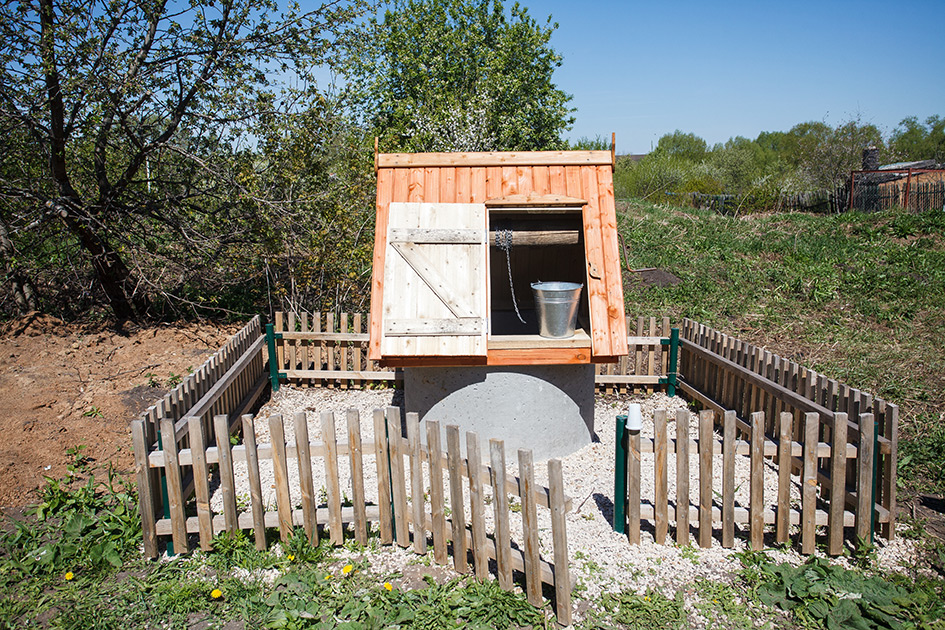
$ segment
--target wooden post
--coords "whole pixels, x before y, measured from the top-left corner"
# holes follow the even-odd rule
[[[683,546],[689,544],[689,520],[690,498],[689,469],[689,413],[687,409],[679,409],[676,415],[676,446],[675,450],[676,470],[676,543]]]
[[[293,534],[293,526],[292,509],[288,484],[288,476],[285,437],[283,419],[281,415],[274,415],[269,418],[270,436],[271,434],[274,477],[276,489],[276,496],[280,538],[284,542],[288,542]]]
[[[506,590],[512,590],[511,544],[509,520],[509,508],[508,495],[505,488],[506,482],[504,443],[500,440],[494,438],[489,440],[490,450],[491,476],[493,495],[493,500],[497,570],[500,587]]]
[[[405,474],[402,454],[403,450],[403,442],[399,407],[387,407],[387,425],[392,493],[392,509],[394,513],[394,537],[398,545],[406,548],[409,544],[409,537],[406,518],[407,508]]]
[[[235,479],[229,434],[229,426],[228,415],[218,415],[213,418],[217,445],[221,483],[220,487],[223,501],[223,510],[227,532],[234,533],[239,529],[238,524],[235,491]]]
[[[665,543],[668,527],[668,482],[667,459],[667,432],[666,409],[657,409],[654,414],[654,423],[655,481],[654,500],[655,522],[655,543],[660,544]]]
[[[435,561],[444,566],[448,560],[446,541],[446,525],[444,503],[442,453],[440,438],[440,426],[438,421],[430,420],[425,422],[430,479],[430,496],[432,531]]]
[[[844,413],[835,413],[833,421],[830,467],[831,488],[828,521],[828,554],[833,555],[840,555],[843,550],[845,502],[846,496],[846,459],[848,423],[848,416]]]
[[[318,544],[317,518],[311,456],[311,452],[306,413],[302,411],[293,415],[294,426],[303,516],[303,527],[310,544]]]
[[[160,493],[155,491],[148,458],[150,446],[146,436],[146,420],[138,419],[131,423],[135,469],[138,491],[138,497],[139,513],[141,518],[145,557],[156,558],[158,554],[154,507],[155,499],[154,495]]]
[[[447,439],[447,456],[449,475],[451,513],[450,518],[454,568],[459,574],[468,572],[466,536],[465,511],[463,489],[462,457],[460,451],[460,439],[459,430],[456,425],[448,425],[446,429]]]
[[[557,459],[551,459],[548,463],[548,470],[552,527],[556,613],[558,623],[564,626],[571,626],[571,588],[569,570],[569,561],[567,545],[565,497],[561,461]]]
[[[858,416],[860,436],[858,447],[858,473],[856,519],[856,536],[861,541],[868,541],[874,516],[874,508],[872,496],[874,448],[874,417],[872,413],[862,413]]]
[[[322,437],[325,447],[325,455],[324,462],[326,473],[326,486],[328,498],[328,519],[330,531],[329,536],[331,543],[336,546],[343,544],[343,524],[341,510],[341,493],[339,479],[337,442],[336,437],[334,412],[321,412],[320,418],[321,422]]]
[[[365,505],[366,498],[364,487],[363,470],[362,447],[359,411],[354,408],[349,408],[346,415],[349,452],[349,462],[351,477],[354,514],[354,532],[356,541],[360,544],[367,544],[367,521]]]
[[[172,539],[174,547],[177,553],[186,553],[188,549],[184,508],[183,490],[178,455],[177,441],[175,435],[174,420],[165,416],[161,421],[161,435],[165,460],[165,470],[167,483],[168,509],[172,527]]]
[[[787,412],[781,412],[779,419],[778,464],[778,493],[776,513],[776,540],[780,543],[787,543],[789,539],[790,525],[790,490],[792,463],[791,453],[793,440],[793,430],[792,426],[793,416]]]
[[[817,478],[816,459],[819,418],[818,413],[805,413],[804,418],[803,473],[801,529],[802,554],[809,555],[815,552],[815,520],[817,485]]]
[[[521,481],[520,492],[522,507],[523,533],[523,544],[525,567],[526,591],[528,601],[535,606],[542,606],[542,586],[539,548],[537,508],[534,496],[534,472],[532,450],[518,449],[519,473]]]
[[[485,528],[483,491],[480,473],[481,459],[478,436],[472,432],[467,432],[466,436],[467,452],[467,463],[469,486],[475,576],[480,580],[486,580],[489,574],[488,569],[488,556],[486,550],[486,535]]]
[[[890,444],[890,453],[884,456],[882,471],[882,488],[883,506],[888,512],[888,522],[882,524],[882,534],[889,542],[895,538],[895,520],[897,504],[896,497],[896,476],[898,457],[898,432],[899,410],[898,406],[888,402],[885,411],[884,433]]]
[[[763,477],[764,473],[763,458],[765,437],[764,436],[764,424],[765,420],[763,412],[753,412],[751,416],[750,469],[750,506],[749,513],[751,546],[753,550],[763,549],[764,523],[763,511],[764,505],[764,482]]]
[[[422,460],[422,454],[420,436],[419,415],[414,412],[406,413],[408,448],[408,455],[410,471],[411,495],[411,520],[413,525],[414,551],[419,554],[426,554],[426,534],[424,522],[425,505],[424,496]]]
[[[630,544],[640,544],[641,498],[641,440],[640,431],[628,431],[628,487],[627,498],[628,506],[627,515],[628,519],[627,532]]]
[[[736,415],[734,411],[729,410],[724,413],[723,420],[723,445],[722,450],[723,454],[722,477],[722,547],[731,549],[734,545],[734,504],[735,482],[735,433]]]
[[[391,486],[389,448],[387,436],[387,425],[384,411],[376,408],[373,415],[374,427],[375,461],[378,484],[379,521],[379,532],[381,544],[390,544],[393,539],[392,527],[391,494]]]
[[[699,543],[701,547],[707,548],[711,547],[712,531],[712,466],[714,446],[713,432],[714,426],[714,412],[710,410],[702,410],[699,415],[699,441],[698,448],[700,467],[700,476],[699,533]]]
[[[258,550],[262,551],[267,548],[265,531],[264,508],[262,498],[261,483],[259,469],[259,465],[253,415],[247,414],[242,416],[243,434],[244,445],[246,450],[246,458],[249,480],[255,545]]]
[[[200,547],[204,551],[210,551],[212,547],[213,530],[210,506],[209,473],[206,458],[206,442],[203,425],[201,418],[192,416],[187,418],[190,438],[194,479],[194,489],[197,511]]]

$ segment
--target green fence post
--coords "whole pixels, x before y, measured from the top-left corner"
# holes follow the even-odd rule
[[[625,509],[627,501],[627,432],[626,428],[627,420],[627,415],[617,415],[616,420],[614,499],[613,530],[621,534],[626,534],[626,514]]]
[[[163,467],[160,472],[163,514],[166,518],[170,517],[168,492],[167,487],[166,477]],[[157,451],[163,451],[161,430],[157,428]],[[167,554],[171,556],[175,555],[174,546],[172,541],[168,541],[166,546]]]
[[[873,457],[873,465],[871,490],[870,523],[870,543],[874,544],[876,509],[875,511],[876,499],[876,488],[878,484],[879,462],[880,456],[879,443],[879,420],[874,417],[874,434]]]
[[[678,361],[679,339],[679,328],[671,328],[670,345],[669,372],[667,376],[667,395],[673,398],[676,394],[677,379]]]
[[[279,376],[278,367],[276,359],[277,356],[275,342],[276,338],[273,325],[271,323],[265,325],[268,352],[269,356],[269,369],[270,373],[271,389],[274,393],[279,391]]]

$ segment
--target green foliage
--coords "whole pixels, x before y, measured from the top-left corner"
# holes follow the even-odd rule
[[[600,600],[603,611],[595,615],[600,627],[611,628],[610,623],[617,623],[619,627],[631,630],[648,630],[652,628],[661,628],[667,630],[683,628],[686,620],[681,591],[677,591],[672,599],[655,590],[648,590],[645,594],[641,595],[628,591],[617,593],[605,593]]]
[[[666,134],[659,139],[656,147],[654,153],[659,154],[663,154],[694,162],[698,162],[705,158],[707,150],[707,144],[705,140],[692,133],[685,133],[678,129],[670,134]]]
[[[543,26],[531,17],[525,8],[516,3],[507,12],[501,0],[397,0],[381,19],[371,19],[356,36],[349,38],[345,59],[339,64],[349,80],[352,99],[365,123],[379,135],[384,151],[525,150],[565,148],[559,135],[574,122],[567,104],[571,97],[552,84],[552,74],[562,61],[549,44],[556,25],[549,18]]]
[[[751,558],[748,562],[751,571],[743,576],[753,589],[753,594],[764,604],[777,607],[790,613],[795,622],[804,627],[833,629],[850,628],[869,630],[876,628],[943,628],[941,615],[945,610],[941,583],[913,584],[898,576],[871,576],[859,571],[847,570],[818,557],[814,557],[798,567],[785,563],[775,565],[766,559]]]
[[[900,122],[898,127],[894,130],[890,139],[890,147],[897,157],[902,160],[920,160],[933,159],[940,164],[945,162],[945,117],[935,115],[927,118],[924,124],[919,122],[915,116],[907,117]]]

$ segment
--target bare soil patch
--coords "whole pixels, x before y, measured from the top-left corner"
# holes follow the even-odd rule
[[[120,472],[130,472],[132,464],[129,423],[192,368],[196,368],[237,330],[237,326],[212,323],[162,325],[146,327],[127,326],[122,330],[103,324],[66,324],[55,318],[38,313],[0,324],[0,510],[5,512],[33,501],[46,476],[56,478],[64,476],[69,459],[66,448],[81,445],[99,468],[111,464]]]

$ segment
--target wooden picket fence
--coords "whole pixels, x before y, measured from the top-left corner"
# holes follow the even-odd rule
[[[135,452],[145,452],[149,449],[160,448],[167,435],[159,437],[162,419],[170,419],[175,427],[172,433],[176,447],[187,447],[190,439],[187,418],[199,417],[206,433],[210,431],[212,418],[223,413],[231,419],[230,430],[241,415],[254,411],[269,391],[268,371],[264,353],[266,341],[259,315],[255,316],[239,331],[192,373],[183,378],[178,385],[139,416],[138,423],[142,430],[140,435],[133,434]],[[155,493],[150,509],[152,513],[162,510],[161,493]],[[189,476],[185,481],[184,491],[188,496],[193,490],[193,480]],[[149,474],[151,485],[159,483],[157,470]]]
[[[170,536],[177,553],[188,551],[188,534],[198,534],[200,547],[209,550],[214,533],[253,529],[257,548],[266,549],[265,528],[277,526],[284,541],[300,526],[313,544],[318,542],[322,525],[333,545],[343,544],[347,524],[357,542],[367,543],[369,523],[376,523],[382,545],[395,543],[423,555],[432,541],[435,562],[446,565],[451,554],[453,567],[460,573],[468,573],[470,558],[477,580],[488,578],[490,560],[495,561],[497,580],[506,591],[512,588],[513,571],[524,573],[527,600],[540,607],[544,583],[554,587],[557,621],[565,626],[571,622],[570,584],[565,517],[572,501],[565,496],[560,459],[548,461],[548,487],[537,485],[531,451],[518,450],[519,477],[507,472],[503,442],[489,440],[489,465],[482,465],[478,435],[466,433],[466,457],[461,453],[459,428],[446,426],[446,451],[442,450],[440,424],[427,420],[422,441],[418,415],[407,414],[405,439],[398,407],[373,412],[373,440],[363,441],[359,413],[351,409],[346,413],[347,442],[336,441],[334,412],[321,413],[321,441],[310,441],[305,412],[293,415],[295,438],[286,442],[283,417],[273,415],[268,422],[272,443],[256,444],[256,426],[251,415],[241,417],[243,443],[231,447],[229,416],[217,415],[214,419],[215,446],[209,446],[203,420],[196,416],[183,418],[191,446],[178,450],[173,418],[161,419],[163,447],[139,450],[147,430],[143,418],[133,423],[145,553],[154,558],[158,552],[158,536]],[[554,563],[545,562],[539,554],[539,506],[549,509]],[[245,463],[249,479],[249,510],[238,511],[234,463]],[[271,461],[276,492],[275,511],[263,502],[260,468],[261,461]],[[158,520],[149,508],[162,487],[151,482],[152,470],[164,472],[169,511]],[[376,501],[369,501],[365,491],[364,454],[374,454],[377,484]],[[351,507],[342,507],[342,488],[339,482],[339,457],[349,459]],[[317,506],[313,470],[313,459],[321,458],[328,502]],[[510,494],[520,499],[522,530],[512,546]],[[219,477],[223,514],[212,514],[209,481],[212,473]],[[298,461],[298,488],[290,492],[289,459]],[[183,481],[187,472],[192,472],[195,497],[189,501]],[[487,500],[492,503],[495,524],[489,530],[484,506]],[[291,494],[301,497],[301,509],[293,509]]]
[[[842,493],[846,507],[853,509],[857,523],[869,522],[869,514],[874,512],[884,538],[891,540],[895,535],[897,445],[899,409],[896,405],[832,379],[768,351],[688,319],[683,322],[680,344],[679,385],[682,392],[720,416],[729,410],[734,412],[736,430],[743,436],[751,434],[753,413],[760,412],[764,419],[763,434],[772,438],[780,434],[784,416],[790,417],[793,441],[803,446],[812,440],[807,432],[807,425],[816,421],[817,459],[816,478],[822,500],[831,494]],[[842,476],[828,453],[835,446],[841,450],[845,446],[850,460]],[[856,463],[853,458],[875,457],[877,470]],[[858,490],[869,486],[876,499]],[[801,464],[794,460],[794,474],[801,470]],[[864,533],[863,527],[857,527],[857,535]]]
[[[780,412],[777,440],[765,438],[766,418],[764,412],[751,412],[746,439],[735,439],[739,423],[735,411],[725,411],[720,420],[710,408],[699,413],[697,439],[690,439],[690,413],[685,409],[677,412],[675,440],[667,434],[667,410],[656,410],[653,419],[653,437],[642,437],[639,431],[630,432],[618,419],[618,457],[615,481],[615,531],[626,532],[631,543],[640,543],[641,520],[651,522],[656,543],[665,543],[671,517],[675,522],[675,541],[682,546],[690,544],[690,523],[695,523],[700,547],[710,547],[714,529],[719,529],[722,547],[733,548],[736,523],[747,529],[752,549],[762,549],[768,525],[775,525],[775,541],[788,544],[793,526],[799,526],[800,553],[810,554],[815,551],[816,526],[827,526],[827,552],[834,555],[842,554],[845,528],[853,527],[857,537],[864,540],[870,538],[874,456],[870,431],[873,424],[872,414],[863,413],[858,420],[864,428],[864,449],[846,443],[848,420],[846,413],[834,414],[834,445],[818,441],[822,418],[816,413],[804,413],[800,426],[802,440],[793,441],[794,419],[790,412]],[[842,493],[828,493],[824,473],[818,470],[818,460],[828,460],[827,480],[845,488],[847,465],[852,463],[858,472],[854,488]],[[736,484],[746,482],[736,477],[736,458],[749,457],[749,498],[736,504]],[[641,496],[641,461],[644,453],[653,454],[653,493],[645,502]],[[774,497],[765,497],[766,457],[775,465],[778,488]],[[675,501],[669,497],[668,455],[673,455],[675,466]],[[791,489],[793,483],[800,485],[800,509],[792,504]],[[690,469],[692,455],[697,458],[697,471]],[[715,436],[716,425],[721,423],[721,440]],[[845,509],[852,498],[852,510]],[[720,479],[713,473],[720,468]]]
[[[402,370],[381,367],[367,358],[369,317],[359,313],[290,313],[276,312],[273,323],[277,371],[286,382],[303,386],[341,388],[358,387],[368,383],[399,382],[403,379]],[[669,347],[662,342],[671,335],[669,317],[632,317],[627,316],[629,353],[616,363],[595,365],[595,380],[598,390],[607,393],[652,393],[661,388],[668,373]]]

